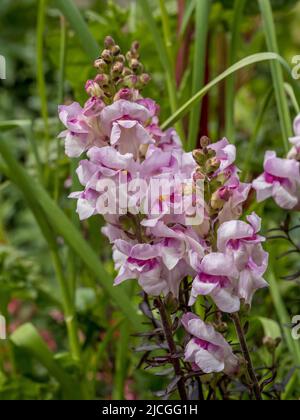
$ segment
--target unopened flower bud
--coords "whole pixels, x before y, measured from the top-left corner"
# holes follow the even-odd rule
[[[263,343],[266,347],[268,351],[272,354],[274,353],[274,352],[277,348],[281,342],[281,338],[279,337],[275,339],[274,339],[270,337],[264,337],[263,342]]]
[[[140,65],[140,62],[136,59],[132,59],[130,63],[130,67],[134,70],[135,70],[139,69]]]
[[[203,166],[206,160],[206,156],[203,150],[199,149],[193,151],[193,157],[195,161],[199,166]]]
[[[206,168],[208,173],[213,173],[217,171],[219,169],[220,165],[220,161],[214,157],[214,158],[209,159],[206,163]]]
[[[200,142],[201,148],[205,149],[206,148],[210,145],[211,141],[210,140],[207,136],[202,136],[200,140]]]
[[[114,57],[118,56],[119,55],[121,50],[119,46],[117,45],[116,45],[112,47],[111,50],[112,53]]]
[[[140,43],[138,41],[134,41],[132,44],[131,49],[133,51],[138,51],[140,47]]]
[[[132,75],[132,71],[127,67],[124,67],[122,74],[123,76],[127,76]]]
[[[135,88],[138,82],[138,77],[134,75],[129,75],[125,77],[123,81],[124,86],[130,88]]]
[[[119,99],[125,100],[132,101],[133,97],[134,94],[132,89],[126,88],[121,88],[117,93],[114,98],[114,101],[121,100]]]
[[[140,81],[143,86],[144,84],[144,86],[148,84],[151,80],[151,78],[149,74],[143,73],[145,74],[142,74],[139,78]]]
[[[125,64],[126,60],[125,56],[121,54],[119,54],[116,58],[116,62],[120,62],[124,64]]]
[[[104,74],[100,74],[96,76],[95,81],[96,82],[102,87],[107,87],[109,84],[109,79],[108,75]]]
[[[204,180],[205,178],[205,174],[203,174],[201,170],[199,169],[201,168],[197,168],[197,169],[193,175],[193,179],[195,182]]]
[[[112,73],[115,75],[121,75],[124,69],[124,65],[120,62],[118,62],[114,64],[112,69]]]
[[[112,54],[110,50],[106,49],[102,51],[101,58],[107,63],[111,63],[112,61]]]
[[[111,36],[107,36],[104,41],[104,45],[106,49],[111,49],[114,45],[115,47],[115,42],[114,40]]]
[[[107,64],[102,58],[98,58],[94,63],[94,67],[98,69],[100,71],[104,73],[106,70],[107,72]]]

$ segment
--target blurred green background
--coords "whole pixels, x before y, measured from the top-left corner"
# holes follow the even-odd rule
[[[37,82],[37,0],[1,0],[0,13],[0,54],[6,58],[8,79],[0,81],[0,122],[12,120],[29,120],[33,123],[24,130],[18,128],[1,132],[9,141],[13,152],[34,179],[38,177],[29,140],[36,145],[41,161],[47,165],[47,190],[79,227],[72,202],[68,200],[74,167],[64,155],[56,138],[61,129],[57,116],[57,104],[75,100],[82,103],[86,100],[85,81],[95,75],[92,63],[82,47],[75,32],[63,19],[54,1],[47,2],[43,40],[43,68],[49,117],[49,134],[45,133],[41,112],[42,104]],[[7,318],[10,333],[26,322],[33,322],[49,347],[56,354],[55,359],[70,375],[76,375],[79,368],[73,362],[66,351],[66,335],[61,308],[61,298],[49,257],[49,250],[21,193],[1,172],[2,162],[0,158],[0,310]],[[77,285],[76,306],[86,369],[84,376],[90,394],[97,398],[151,399],[162,387],[162,379],[142,369],[136,369],[143,354],[130,351],[139,341],[135,338],[125,336],[119,331],[118,322],[123,319],[120,313],[109,301],[94,275],[75,260]],[[261,172],[264,153],[271,148],[284,155],[275,99],[271,97],[255,140],[255,147],[249,155],[249,139],[253,136],[258,116],[272,83],[269,63],[263,63],[239,72],[236,78],[235,113],[234,141],[238,148],[238,164],[252,178]],[[142,60],[153,79],[144,95],[154,98],[161,105],[161,122],[171,115],[164,74],[154,42],[137,1],[76,0],[92,33],[101,46],[105,35],[112,35],[125,52],[133,40],[140,40]],[[49,399],[62,398],[60,387],[47,368],[30,355],[22,353],[9,342],[0,342],[0,399]],[[206,81],[211,80],[228,67],[230,38],[233,14],[233,0],[213,1],[209,20],[208,49],[206,61]],[[183,105],[191,96],[192,60],[194,52],[194,21],[192,16],[183,35],[179,35],[180,21],[178,7],[182,2],[169,0],[165,2],[169,16],[176,60],[179,103]],[[258,294],[253,305],[251,330],[249,335],[258,365],[269,360],[269,356],[262,343],[264,335],[281,335],[280,327],[285,328],[274,307],[274,295],[267,290]],[[300,53],[300,2],[273,0],[272,4],[280,53],[292,68],[292,58]],[[262,22],[256,2],[252,1],[248,3],[241,22],[236,60],[258,52],[267,51]],[[202,116],[200,133],[209,135],[215,141],[225,135],[226,99],[225,84],[221,83],[209,93]],[[274,262],[279,292],[284,301],[288,317],[300,313],[299,286],[296,282],[285,282],[278,279],[299,269],[299,258],[293,257]],[[110,246],[100,234],[101,219],[95,218],[83,224],[82,232],[109,272],[113,274]],[[289,382],[294,373],[295,361],[284,342],[279,351],[278,383]],[[265,218],[265,228],[270,221],[276,227],[286,217],[271,201],[255,209]],[[62,28],[66,28],[65,75],[61,86],[61,46]],[[152,12],[160,29],[162,24],[158,1],[152,0]],[[278,241],[272,249],[274,259],[287,249],[284,241]],[[67,249],[62,238],[58,238],[58,246],[65,260],[69,262]],[[137,307],[140,300],[136,289],[132,291],[125,285]],[[299,397],[299,387],[290,386],[290,397]],[[48,134],[49,147],[45,149],[45,138]],[[297,115],[290,101],[292,117]],[[295,81],[295,89],[300,88],[300,81]]]

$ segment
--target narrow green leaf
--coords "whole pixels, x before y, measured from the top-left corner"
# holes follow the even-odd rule
[[[271,69],[273,82],[281,128],[284,146],[287,152],[289,149],[289,142],[288,140],[293,134],[292,124],[287,99],[284,90],[284,81],[283,72],[279,62],[271,62]],[[276,34],[271,5],[269,0],[258,0],[263,20],[267,44],[269,51],[279,54],[279,50],[277,42]]]
[[[130,330],[130,326],[128,321],[124,321],[120,328],[120,336],[117,344],[116,363],[114,381],[114,385],[112,397],[115,400],[124,400],[124,395],[125,383],[128,370],[129,360],[128,354],[130,354],[129,350]]]
[[[90,60],[95,60],[99,54],[100,48],[97,42],[94,38],[89,29],[80,12],[75,4],[72,0],[55,0],[57,6],[69,22],[73,29],[76,33],[82,45]]]
[[[262,326],[263,327],[265,336],[274,339],[280,338],[282,336],[280,327],[277,322],[271,319],[263,317],[259,317],[256,319],[258,319]]]
[[[0,139],[0,152],[3,158],[10,170],[14,175],[14,179],[22,193],[32,201],[34,199],[44,212],[47,221],[58,234],[61,235],[76,254],[95,275],[106,292],[111,296],[117,307],[121,309],[136,331],[144,329],[141,319],[132,303],[126,294],[119,288],[114,287],[112,279],[89,244],[83,239],[81,234],[72,223],[61,209],[56,205],[42,185],[32,178],[16,160],[11,152],[11,147],[7,144],[6,140]]]
[[[26,351],[39,361],[60,384],[65,397],[65,398],[75,400],[81,399],[80,391],[80,387],[74,386],[74,381],[58,364],[54,359],[53,355],[44,341],[36,329],[32,324],[28,323],[21,326],[10,336],[10,341],[16,346]]]
[[[291,84],[287,83],[284,84],[285,90],[292,103],[296,114],[298,115],[300,112],[300,107],[296,96],[293,88]]]
[[[247,152],[245,153],[245,157],[243,167],[243,178],[246,182],[249,181],[249,173],[251,162],[251,157],[255,155],[255,149],[257,144],[258,136],[262,127],[264,120],[266,112],[272,99],[274,94],[274,90],[272,86],[267,93],[264,98],[261,106],[253,132],[248,142]]]
[[[195,44],[194,63],[193,70],[192,95],[194,95],[204,84],[205,64],[206,50],[207,38],[209,23],[209,15],[211,3],[210,0],[200,1],[196,2],[196,25]],[[196,147],[198,131],[199,131],[199,124],[201,112],[201,104],[196,103],[191,109],[189,124],[188,151],[192,150]]]
[[[38,10],[37,31],[37,86],[41,104],[41,113],[43,120],[44,124],[44,128],[46,140],[46,146],[48,149],[50,136],[49,129],[49,123],[48,119],[49,117],[47,99],[46,85],[45,81],[44,58],[44,43],[45,21],[47,0],[39,0]]]
[[[193,13],[196,6],[196,0],[189,0],[183,17],[182,24],[180,30],[180,38],[182,38],[186,31],[188,25]]]
[[[229,76],[238,71],[248,66],[261,62],[275,60],[281,62],[283,66],[286,66],[286,62],[282,58],[282,57],[275,53],[259,53],[247,57],[243,59],[236,63],[221,74],[205,86],[166,121],[162,124],[162,129],[166,129],[170,127],[179,120],[183,118],[190,110],[193,106],[197,103],[206,95],[209,90],[215,86],[220,82],[225,79]]]
[[[150,0],[141,0],[137,3],[140,5],[144,18],[152,34],[155,45],[162,65],[166,74],[166,78],[168,93],[170,101],[171,112],[174,113],[178,109],[177,96],[177,90],[176,88],[174,71],[172,67],[172,64],[168,50],[155,21],[149,1]],[[180,125],[178,128],[180,135],[183,135],[183,131]]]
[[[234,9],[232,26],[231,31],[231,38],[229,54],[229,65],[232,65],[236,61],[240,37],[240,26],[246,2],[246,0],[235,0],[234,5]],[[234,117],[235,88],[235,79],[234,75],[227,78],[226,87],[226,136],[231,142],[235,142]]]

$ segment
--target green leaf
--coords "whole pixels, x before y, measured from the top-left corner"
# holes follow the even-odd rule
[[[287,100],[284,89],[284,81],[283,72],[279,62],[271,62],[271,68],[272,76],[278,111],[281,127],[284,146],[287,152],[289,149],[289,142],[288,140],[293,134],[291,118]],[[277,42],[276,34],[271,5],[269,0],[258,0],[263,20],[267,44],[269,51],[279,54],[279,50]]]
[[[206,51],[207,39],[211,1],[207,0],[207,1],[196,3],[196,34],[193,72],[192,95],[196,94],[204,84],[205,64]],[[191,110],[189,125],[188,150],[193,150],[196,145],[199,128],[199,124],[201,112],[201,107],[199,104],[195,103]]]
[[[42,210],[47,223],[51,225],[54,231],[63,237],[76,254],[95,275],[105,291],[110,295],[117,307],[121,309],[136,331],[145,329],[134,306],[126,294],[119,288],[113,287],[113,280],[111,276],[105,269],[92,248],[83,238],[81,234],[64,213],[52,199],[44,188],[38,181],[33,179],[16,160],[11,152],[11,147],[7,144],[6,140],[0,139],[0,152],[9,169],[13,174],[15,182],[26,198],[30,201],[34,201]]]
[[[261,323],[264,330],[264,333],[266,337],[269,337],[273,339],[276,339],[282,336],[280,327],[277,322],[271,319],[266,318],[262,317],[257,317],[257,318],[260,322]]]
[[[162,128],[164,130],[170,127],[179,120],[183,118],[197,102],[199,102],[207,93],[211,89],[224,79],[236,72],[246,67],[260,62],[276,60],[282,63],[283,66],[286,66],[286,62],[282,57],[275,53],[267,53],[265,52],[252,55],[245,58],[236,63],[218,76],[204,87],[195,95],[188,101],[175,113],[166,121],[163,123]]]
[[[57,6],[65,17],[69,22],[73,29],[76,33],[84,49],[88,56],[91,60],[95,60],[99,54],[100,48],[90,31],[80,12],[75,4],[72,0],[55,0]]]
[[[74,400],[81,399],[80,391],[79,387],[75,387],[73,379],[67,374],[64,371],[55,360],[53,355],[42,338],[41,337],[35,327],[31,324],[27,323],[18,328],[10,337],[10,341],[16,346],[24,350],[30,354],[42,364],[48,371],[60,384],[65,397],[65,398]]]

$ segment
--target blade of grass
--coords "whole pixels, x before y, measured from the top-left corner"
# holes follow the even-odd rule
[[[160,9],[161,13],[162,23],[164,39],[165,44],[168,55],[169,61],[171,65],[171,68],[173,68],[174,61],[173,50],[173,45],[171,31],[168,13],[166,7],[165,1],[163,0],[159,0]]]
[[[113,389],[112,398],[114,400],[124,400],[125,383],[129,365],[129,350],[130,328],[130,324],[125,320],[122,324],[120,328],[120,336],[117,343],[116,361],[114,381],[114,385]]]
[[[88,243],[83,239],[81,234],[72,223],[61,209],[56,205],[42,185],[32,178],[16,160],[12,154],[11,148],[5,139],[0,139],[0,152],[3,158],[14,177],[16,183],[23,194],[38,203],[44,212],[44,216],[48,222],[57,233],[60,234],[76,254],[95,275],[98,279],[102,286],[111,297],[115,303],[116,307],[120,309],[131,323],[135,330],[140,331],[144,329],[141,319],[127,295],[119,288],[115,288],[111,277],[101,263],[98,257]]]
[[[62,13],[69,22],[73,29],[77,35],[81,43],[83,48],[88,56],[90,60],[94,60],[99,54],[100,48],[96,40],[95,40],[75,3],[71,0],[55,0],[57,6]]]
[[[185,12],[182,22],[179,35],[181,40],[185,33],[196,6],[196,0],[189,0]]]
[[[266,112],[273,97],[274,91],[273,87],[271,87],[264,98],[256,123],[254,130],[248,144],[247,152],[245,153],[245,157],[243,167],[243,178],[246,182],[249,181],[249,171],[251,163],[251,159],[249,157],[255,156],[255,150],[257,143],[258,136],[262,126],[265,116]]]
[[[60,384],[66,399],[76,400],[81,399],[80,387],[74,386],[74,380],[67,374],[65,372],[54,359],[53,355],[48,348],[48,347],[33,325],[28,323],[21,326],[10,336],[10,341],[16,346],[26,351],[39,361]]]
[[[289,144],[288,140],[293,134],[292,124],[287,99],[284,90],[284,81],[283,72],[279,62],[271,62],[271,70],[273,82],[281,128],[284,146],[287,152],[289,149]],[[264,25],[266,40],[269,51],[279,54],[279,50],[276,37],[276,34],[271,5],[269,0],[258,0]]]
[[[66,21],[62,14],[60,17],[60,42],[59,65],[59,70],[58,93],[58,104],[64,104],[64,85],[65,79],[66,57],[66,52],[67,48],[66,43],[67,40]],[[58,203],[60,185],[59,184],[59,175],[60,175],[58,167],[61,156],[61,152],[62,148],[61,139],[57,139],[57,148],[56,146],[57,151],[56,164],[57,167],[55,172],[54,191],[54,200]]]
[[[293,104],[294,109],[296,114],[298,115],[300,112],[300,107],[296,96],[293,87],[288,83],[284,83],[284,85],[286,93],[290,99],[292,104]]]
[[[240,26],[243,15],[244,8],[247,0],[235,0],[234,6],[233,19],[231,31],[231,38],[229,56],[229,65],[233,65],[236,60],[238,55],[238,49],[240,37]],[[232,76],[228,77],[226,84],[226,136],[231,142],[235,142],[234,117],[235,86],[235,78],[233,74]]]
[[[188,101],[176,112],[166,121],[162,125],[162,129],[166,129],[170,127],[185,116],[195,104],[199,102],[207,93],[210,89],[217,85],[218,83],[239,70],[251,65],[261,62],[267,61],[276,60],[280,62],[284,65],[287,63],[282,59],[282,57],[275,53],[259,53],[247,57],[243,59],[236,63],[218,76],[213,80],[205,86]]]
[[[80,347],[77,330],[77,321],[76,317],[75,304],[71,297],[71,293],[64,275],[62,264],[58,251],[57,243],[57,239],[53,231],[46,220],[40,207],[30,193],[26,197],[27,202],[32,212],[49,247],[55,273],[61,292],[63,303],[63,308],[66,326],[67,328],[70,351],[75,361],[80,361]],[[15,174],[8,168],[2,168],[3,173],[16,184]]]
[[[169,56],[168,50],[166,46],[153,16],[152,11],[149,0],[141,0],[137,3],[140,5],[144,18],[152,34],[157,51],[162,65],[166,74],[166,79],[168,94],[169,95],[171,112],[173,113],[177,111],[178,107],[177,92],[175,80],[174,70],[172,67],[172,63]],[[184,132],[181,124],[177,124],[177,129],[182,137]]]
[[[209,16],[211,1],[207,0],[208,1],[200,1],[196,2],[196,19],[195,50],[194,54],[193,77],[191,94],[194,95],[204,85],[205,63],[206,50],[209,21]],[[196,147],[198,131],[199,131],[199,124],[201,112],[201,103],[196,103],[191,109],[189,124],[188,151],[192,150]]]
[[[37,29],[37,82],[38,94],[40,99],[41,105],[41,114],[44,124],[45,137],[46,145],[46,156],[48,156],[50,135],[49,128],[49,123],[48,119],[49,117],[47,99],[46,85],[45,80],[44,57],[44,40],[45,24],[45,20],[47,0],[39,0],[38,10]]]

